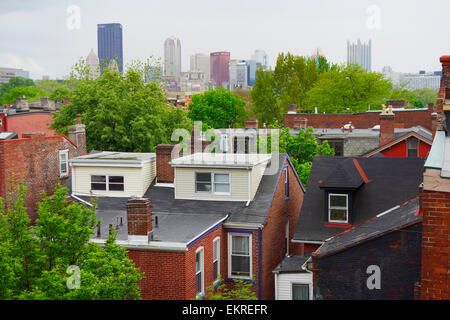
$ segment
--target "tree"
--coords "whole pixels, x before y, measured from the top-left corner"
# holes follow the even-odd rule
[[[367,72],[358,65],[353,64],[349,64],[335,67],[320,75],[319,79],[314,85],[308,93],[308,111],[313,111],[316,106],[319,112],[335,113],[350,112],[356,112],[367,111],[369,104],[372,109],[380,108],[385,99],[389,96],[391,88],[391,83],[381,73],[371,72]]]
[[[2,99],[3,95],[7,93],[12,89],[18,87],[32,87],[36,86],[33,80],[21,77],[11,77],[7,83],[3,83],[0,87],[0,102]]]
[[[274,87],[274,77],[272,71],[265,71],[261,68],[256,71],[256,76],[255,85],[250,93],[251,101],[251,106],[250,111],[252,115],[258,119],[259,123],[273,124],[277,121],[282,121],[283,117],[283,111],[278,102],[276,93]]]
[[[438,91],[428,88],[423,88],[415,90],[410,90],[406,89],[407,83],[403,84],[403,85],[393,88],[391,92],[390,99],[401,99],[405,100],[407,104],[411,105],[411,107],[422,108],[426,107],[430,103],[436,103],[438,95]]]
[[[44,92],[46,97],[48,97],[54,93],[56,89],[63,88],[64,84],[55,80],[45,79],[41,79],[43,80],[36,80],[35,83],[36,88],[37,88]]]
[[[219,276],[218,282],[221,284],[216,287],[214,285],[207,287],[207,294],[206,299],[209,300],[257,300],[257,296],[255,290],[255,285],[254,281],[251,281],[239,279],[233,279],[233,283],[228,286],[223,282],[221,277]]]
[[[2,98],[2,103],[5,104],[12,104],[18,98],[26,97],[29,101],[36,101],[40,100],[41,97],[45,96],[45,93],[41,90],[35,87],[15,87],[8,92],[3,95]]]
[[[49,95],[49,99],[51,100],[58,101],[62,101],[66,99],[70,99],[72,92],[72,91],[65,87],[60,87],[56,89],[55,89],[52,94]]]
[[[54,113],[51,128],[66,134],[67,126],[75,123],[76,114],[80,114],[82,121],[86,126],[87,142],[87,150],[110,150],[128,152],[153,152],[158,143],[170,143],[172,132],[177,128],[191,129],[191,122],[184,111],[167,107],[167,102],[163,90],[158,82],[145,83],[145,73],[148,69],[146,64],[138,61],[132,64],[122,73],[112,68],[104,68],[101,76],[96,79],[89,78],[89,71],[85,61],[81,60],[74,66],[71,77],[67,83],[69,89],[73,89],[70,98],[70,103],[63,105],[59,113]]]
[[[67,189],[58,186],[54,195],[45,197],[39,204],[39,216],[35,226],[29,226],[30,221],[23,204],[26,191],[25,186],[19,185],[9,193],[10,198],[16,196],[6,213],[0,214],[0,266],[2,271],[0,275],[0,299],[119,299],[138,299],[140,292],[137,282],[144,277],[127,256],[126,249],[119,247],[115,242],[116,233],[112,231],[103,248],[89,241],[98,222],[95,216],[95,206],[91,208],[75,203],[66,203]],[[69,288],[72,279],[68,271],[71,267],[80,270],[79,288]]]
[[[246,117],[245,102],[241,96],[236,95],[222,87],[215,89],[210,89],[201,94],[192,95],[192,100],[189,104],[188,111],[188,117],[194,121],[202,121],[207,127],[216,128],[238,127],[243,125]]]

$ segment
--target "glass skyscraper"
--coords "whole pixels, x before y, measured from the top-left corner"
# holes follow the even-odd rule
[[[123,54],[122,31],[122,25],[119,23],[112,23],[108,24],[98,24],[97,34],[98,44],[98,55],[100,62],[102,72],[105,65],[111,65],[116,64],[120,72],[123,72]]]

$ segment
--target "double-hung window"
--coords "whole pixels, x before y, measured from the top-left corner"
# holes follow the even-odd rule
[[[407,140],[408,156],[409,157],[418,157],[418,139],[414,138],[410,138]]]
[[[196,180],[196,190],[195,188],[196,193],[205,193],[226,194],[230,193],[230,173],[222,173],[200,172],[196,172],[195,176]]]
[[[234,277],[251,278],[252,274],[251,269],[251,235],[241,234],[229,234],[229,271],[230,277]]]
[[[108,191],[124,191],[124,177],[122,176],[118,176],[98,175],[92,175],[91,178],[91,190]]]
[[[328,218],[329,222],[342,223],[348,223],[348,194],[334,194],[330,193],[328,197]]]
[[[213,279],[214,281],[217,280],[220,274],[220,237],[216,238],[215,238],[213,242]]]
[[[63,150],[59,152],[59,160],[60,176],[67,176],[68,174],[68,150]]]
[[[307,284],[299,284],[293,283],[292,286],[292,300],[310,300],[309,291],[309,285]]]
[[[195,270],[196,278],[196,294],[200,294],[204,292],[204,252],[203,247],[200,247],[196,252]]]

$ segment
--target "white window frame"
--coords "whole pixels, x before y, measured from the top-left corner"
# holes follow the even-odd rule
[[[60,150],[59,153],[59,167],[60,177],[65,177],[69,175],[69,160],[68,162],[69,150],[67,149],[65,150]],[[61,155],[65,155],[66,172],[62,172],[61,170],[61,166],[62,162],[61,159]]]
[[[253,266],[252,255],[252,234],[248,233],[228,233],[228,278],[229,278],[252,279],[253,275],[253,271],[252,270]],[[233,236],[244,236],[249,238],[249,253],[250,261],[249,266],[250,272],[249,276],[246,276],[232,275],[232,240]]]
[[[194,265],[196,289],[196,294],[197,296],[202,295],[205,293],[205,281],[204,262],[204,248],[203,246],[198,248],[197,249],[195,252],[195,261]],[[197,274],[200,273],[201,273],[201,282],[202,280],[201,287],[201,292],[197,292]],[[196,262],[197,254],[200,253],[200,271],[197,272],[196,267]]]
[[[298,281],[290,281],[290,300],[293,300],[293,286],[296,285],[307,285],[309,290],[309,300],[313,300],[313,288],[311,283],[304,282]]]
[[[110,176],[119,177],[123,177],[123,190],[111,190],[111,192],[125,192],[125,176],[123,175],[119,175],[97,174],[91,174],[90,177],[90,190],[94,192],[99,192],[97,191],[104,192],[110,192],[109,187],[110,181],[109,183],[109,178]],[[106,190],[104,190],[92,189],[92,177],[95,176],[105,176],[106,178]],[[119,184],[117,183],[112,183],[115,184]]]
[[[341,223],[343,224],[348,223],[349,214],[348,195],[349,194],[329,193],[328,196],[328,221],[332,223]],[[345,221],[341,220],[331,220],[331,196],[345,196],[346,198],[346,207],[333,207],[333,209],[346,209],[347,212]]]
[[[195,171],[194,184],[195,182],[195,193],[202,194],[206,194],[225,195],[231,195],[231,173],[229,172],[220,172],[200,171]],[[197,188],[197,181],[196,176],[197,178],[197,173],[210,173],[211,177],[211,190],[210,192],[206,191],[198,191]],[[228,178],[229,192],[216,192],[215,189],[214,176],[217,174],[224,174],[228,175]]]
[[[219,279],[220,275],[220,264],[221,260],[220,241],[221,240],[220,235],[213,240],[213,253],[212,257],[213,261],[213,282],[215,282]],[[214,279],[214,263],[217,262],[217,278]],[[216,246],[217,243],[216,258],[218,259],[214,259],[214,253]]]

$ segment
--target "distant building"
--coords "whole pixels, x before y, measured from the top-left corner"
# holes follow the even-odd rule
[[[209,82],[210,78],[210,58],[208,55],[200,53],[196,53],[190,57],[190,71],[201,71],[204,73],[204,77],[207,82]]]
[[[401,74],[400,84],[406,84],[406,88],[410,90],[415,90],[425,88],[429,88],[437,91],[440,87],[441,75],[430,72],[428,73],[422,70],[417,74]]]
[[[29,78],[29,71],[24,70],[20,69],[10,68],[0,68],[0,84],[9,82],[9,78],[10,79],[14,77],[18,77]]]
[[[400,83],[400,74],[399,72],[395,72],[390,66],[384,66],[382,69],[382,73],[385,77],[387,79],[391,80],[391,81],[394,86],[398,86]]]
[[[256,75],[256,70],[262,65],[253,60],[245,60],[245,61],[247,64],[247,70],[248,86],[253,86],[255,85]]]
[[[347,40],[347,63],[351,63],[358,64],[367,71],[371,72],[371,40],[369,40],[367,44],[361,42],[359,38],[355,44],[349,42]]]
[[[102,73],[105,65],[110,65],[113,59],[117,65],[120,72],[123,72],[123,44],[122,25],[119,23],[111,23],[109,24],[97,24],[98,54]]]
[[[255,60],[258,63],[260,63],[264,70],[268,70],[269,68],[268,61],[268,57],[267,53],[263,50],[255,50],[253,55],[251,56],[251,60]]]
[[[177,79],[179,78],[181,71],[181,43],[179,39],[175,37],[170,37],[165,40],[164,47],[164,68],[165,66],[164,75],[167,76],[174,77]]]
[[[86,62],[89,68],[89,72],[90,74],[93,78],[97,78],[98,77],[100,73],[99,71],[100,65],[98,56],[94,53],[93,49],[92,48],[89,54],[86,59]]]
[[[230,52],[223,51],[219,52],[214,52],[210,53],[210,63],[211,73],[210,77],[212,82],[214,82],[217,87],[221,86],[228,87],[229,79],[229,66],[228,66],[230,59]]]
[[[229,89],[232,90],[236,88],[248,88],[248,66],[246,62],[242,60],[231,60],[229,63]]]

